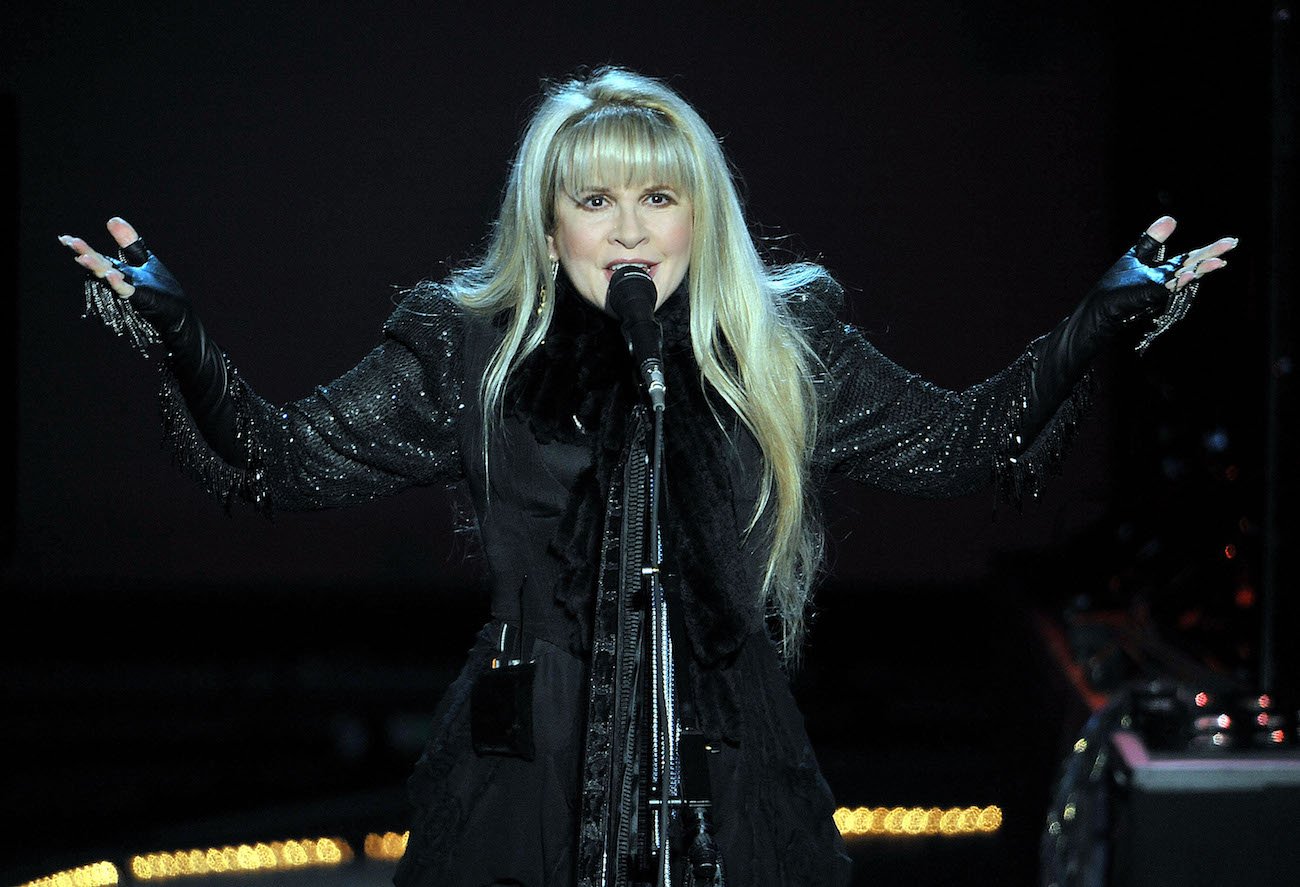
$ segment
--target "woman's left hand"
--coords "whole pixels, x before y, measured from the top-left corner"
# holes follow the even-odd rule
[[[1181,259],[1172,273],[1164,283],[1165,287],[1171,291],[1179,289],[1191,282],[1228,265],[1223,256],[1237,246],[1238,240],[1234,237],[1224,237],[1177,258]],[[1165,243],[1176,228],[1176,220],[1169,216],[1163,216],[1150,225],[1136,248],[1138,258],[1148,264],[1154,259],[1159,245]]]
[[[1128,321],[1137,317],[1152,316],[1164,309],[1172,294],[1228,264],[1223,256],[1238,244],[1235,238],[1225,237],[1187,253],[1156,261],[1161,247],[1173,232],[1177,223],[1171,216],[1164,216],[1151,224],[1135,244],[1108,269],[1080,304],[1081,331],[1100,345],[1102,340],[1115,336]]]
[[[1194,291],[1183,292],[1188,286],[1228,264],[1223,256],[1237,246],[1237,238],[1225,237],[1187,253],[1159,262],[1161,247],[1174,231],[1177,221],[1165,215],[1151,224],[1131,248],[1114,263],[1063,322],[1033,345],[1034,364],[1029,401],[1022,427],[1026,439],[1035,435],[1104,348],[1118,339],[1132,320],[1161,316],[1137,345],[1140,351],[1185,313]]]

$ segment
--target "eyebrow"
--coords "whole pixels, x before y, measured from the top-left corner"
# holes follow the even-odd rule
[[[610,193],[616,189],[611,186],[605,185],[591,185],[571,190],[571,194],[606,194]],[[643,188],[640,193],[645,194],[665,191],[680,192],[676,186],[660,183]]]

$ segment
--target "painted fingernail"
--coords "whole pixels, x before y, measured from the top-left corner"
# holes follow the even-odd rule
[[[58,241],[63,245],[67,246],[71,244],[71,238],[67,235],[62,235],[58,237]]]

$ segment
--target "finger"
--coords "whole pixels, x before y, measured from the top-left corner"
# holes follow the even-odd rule
[[[119,247],[126,247],[140,238],[137,230],[123,219],[115,216],[108,220],[106,227]]]
[[[122,273],[118,269],[113,269],[105,275],[104,280],[117,295],[124,298],[129,298],[135,291],[135,287],[126,281]]]
[[[1162,216],[1150,225],[1147,229],[1139,238],[1133,249],[1133,254],[1141,261],[1148,264],[1156,262],[1161,253],[1162,245],[1168,238],[1176,226],[1175,220],[1169,216]]]
[[[68,247],[80,255],[93,255],[95,256],[100,255],[82,239],[78,237],[67,235],[63,235],[58,238],[60,243]]]
[[[74,260],[93,275],[102,279],[113,268],[106,258],[92,249],[76,256]]]
[[[1208,258],[1197,262],[1189,269],[1195,277],[1202,277],[1216,270],[1226,267],[1227,261],[1221,258]]]
[[[1176,220],[1170,216],[1166,215],[1161,217],[1154,222],[1147,228],[1145,233],[1160,243],[1165,243],[1176,227]]]
[[[1198,260],[1193,263],[1183,264],[1171,278],[1166,281],[1165,286],[1172,292],[1180,289],[1214,271],[1219,270],[1227,266],[1227,260],[1215,257]]]
[[[1238,242],[1236,238],[1226,237],[1209,244],[1205,245],[1189,252],[1186,257],[1188,264],[1208,258],[1218,257],[1235,248]]]
[[[1178,270],[1178,275],[1191,274],[1196,277],[1222,267],[1227,263],[1221,257],[1237,245],[1237,238],[1222,238],[1217,241],[1192,251],[1184,258]]]
[[[1222,256],[1237,246],[1238,242],[1237,238],[1226,237],[1192,251],[1189,255],[1189,259],[1192,263],[1206,259]]]
[[[129,297],[134,293],[135,289],[133,285],[127,282],[122,272],[115,268],[110,261],[100,254],[92,250],[76,257],[75,261],[88,271],[92,275],[103,280],[118,296]]]

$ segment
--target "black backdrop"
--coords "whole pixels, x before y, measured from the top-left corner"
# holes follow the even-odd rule
[[[1262,512],[1271,179],[1268,4],[1238,3],[1201,22],[1185,19],[1182,5],[918,2],[902,4],[664,4],[630,9],[580,3],[526,10],[494,3],[44,3],[19,8],[8,43],[7,111],[13,123],[15,222],[9,397],[17,421],[6,567],[13,658],[37,648],[53,666],[92,629],[73,630],[75,608],[95,613],[96,653],[107,667],[143,640],[173,646],[276,642],[255,632],[180,629],[186,601],[335,591],[384,589],[426,614],[465,605],[479,573],[453,536],[448,494],[427,489],[343,511],[265,519],[238,508],[229,516],[179,477],[159,444],[153,367],[80,313],[80,272],[54,238],[68,232],[108,247],[103,221],[116,213],[135,223],[196,299],[213,334],[268,399],[291,399],[348,368],[373,345],[395,289],[443,272],[482,244],[517,136],[543,80],[609,61],[667,79],[703,112],[738,168],[756,230],[792,253],[824,261],[850,289],[849,317],[895,360],[945,386],[969,385],[1002,366],[1060,318],[1147,223],[1166,212],[1179,218],[1178,247],[1236,234],[1243,242],[1184,325],[1142,360],[1118,354],[1102,365],[1102,387],[1063,473],[1026,511],[994,510],[991,494],[932,503],[836,486],[828,496],[832,562],[824,599],[914,588],[955,590],[995,582],[1006,557],[1109,539],[1116,513],[1137,508],[1168,530]],[[1227,433],[1242,479],[1232,496],[1163,504],[1170,464],[1215,431]],[[337,646],[412,642],[380,626],[367,638],[340,635]],[[1085,567],[1122,556],[1117,546],[1093,551]]]
[[[741,172],[756,226],[797,252],[824,260],[851,290],[851,314],[894,359],[944,385],[968,385],[1000,367],[1064,314],[1096,276],[1150,220],[1167,211],[1183,219],[1181,246],[1229,233],[1248,239],[1230,276],[1215,286],[1180,339],[1258,357],[1262,339],[1243,312],[1258,310],[1266,172],[1266,50],[1241,14],[1217,18],[1213,35],[1155,17],[1006,3],[926,3],[796,11],[761,5],[618,14],[594,6],[525,15],[488,4],[278,4],[45,5],[21,11],[16,82],[21,213],[16,338],[19,402],[19,522],[11,567],[22,583],[116,579],[211,582],[259,581],[269,574],[312,582],[421,578],[438,585],[446,574],[446,525],[435,497],[419,493],[354,511],[265,523],[244,514],[229,521],[163,467],[154,430],[153,373],[98,326],[79,322],[79,271],[54,239],[69,232],[109,246],[103,220],[116,213],[135,223],[188,287],[217,338],[269,399],[290,399],[351,366],[374,342],[395,288],[442,272],[482,243],[518,132],[543,77],[563,76],[579,66],[615,61],[668,79],[702,109]],[[1111,502],[1118,477],[1111,424],[1124,391],[1111,388],[1049,500],[1020,521],[989,523],[989,500],[921,505],[855,492],[844,534],[862,524],[869,538],[837,552],[840,579],[969,578],[984,570],[990,550],[1039,543],[1085,525]],[[1203,396],[1244,392],[1243,418],[1258,420],[1258,365],[1153,360],[1162,380]]]

